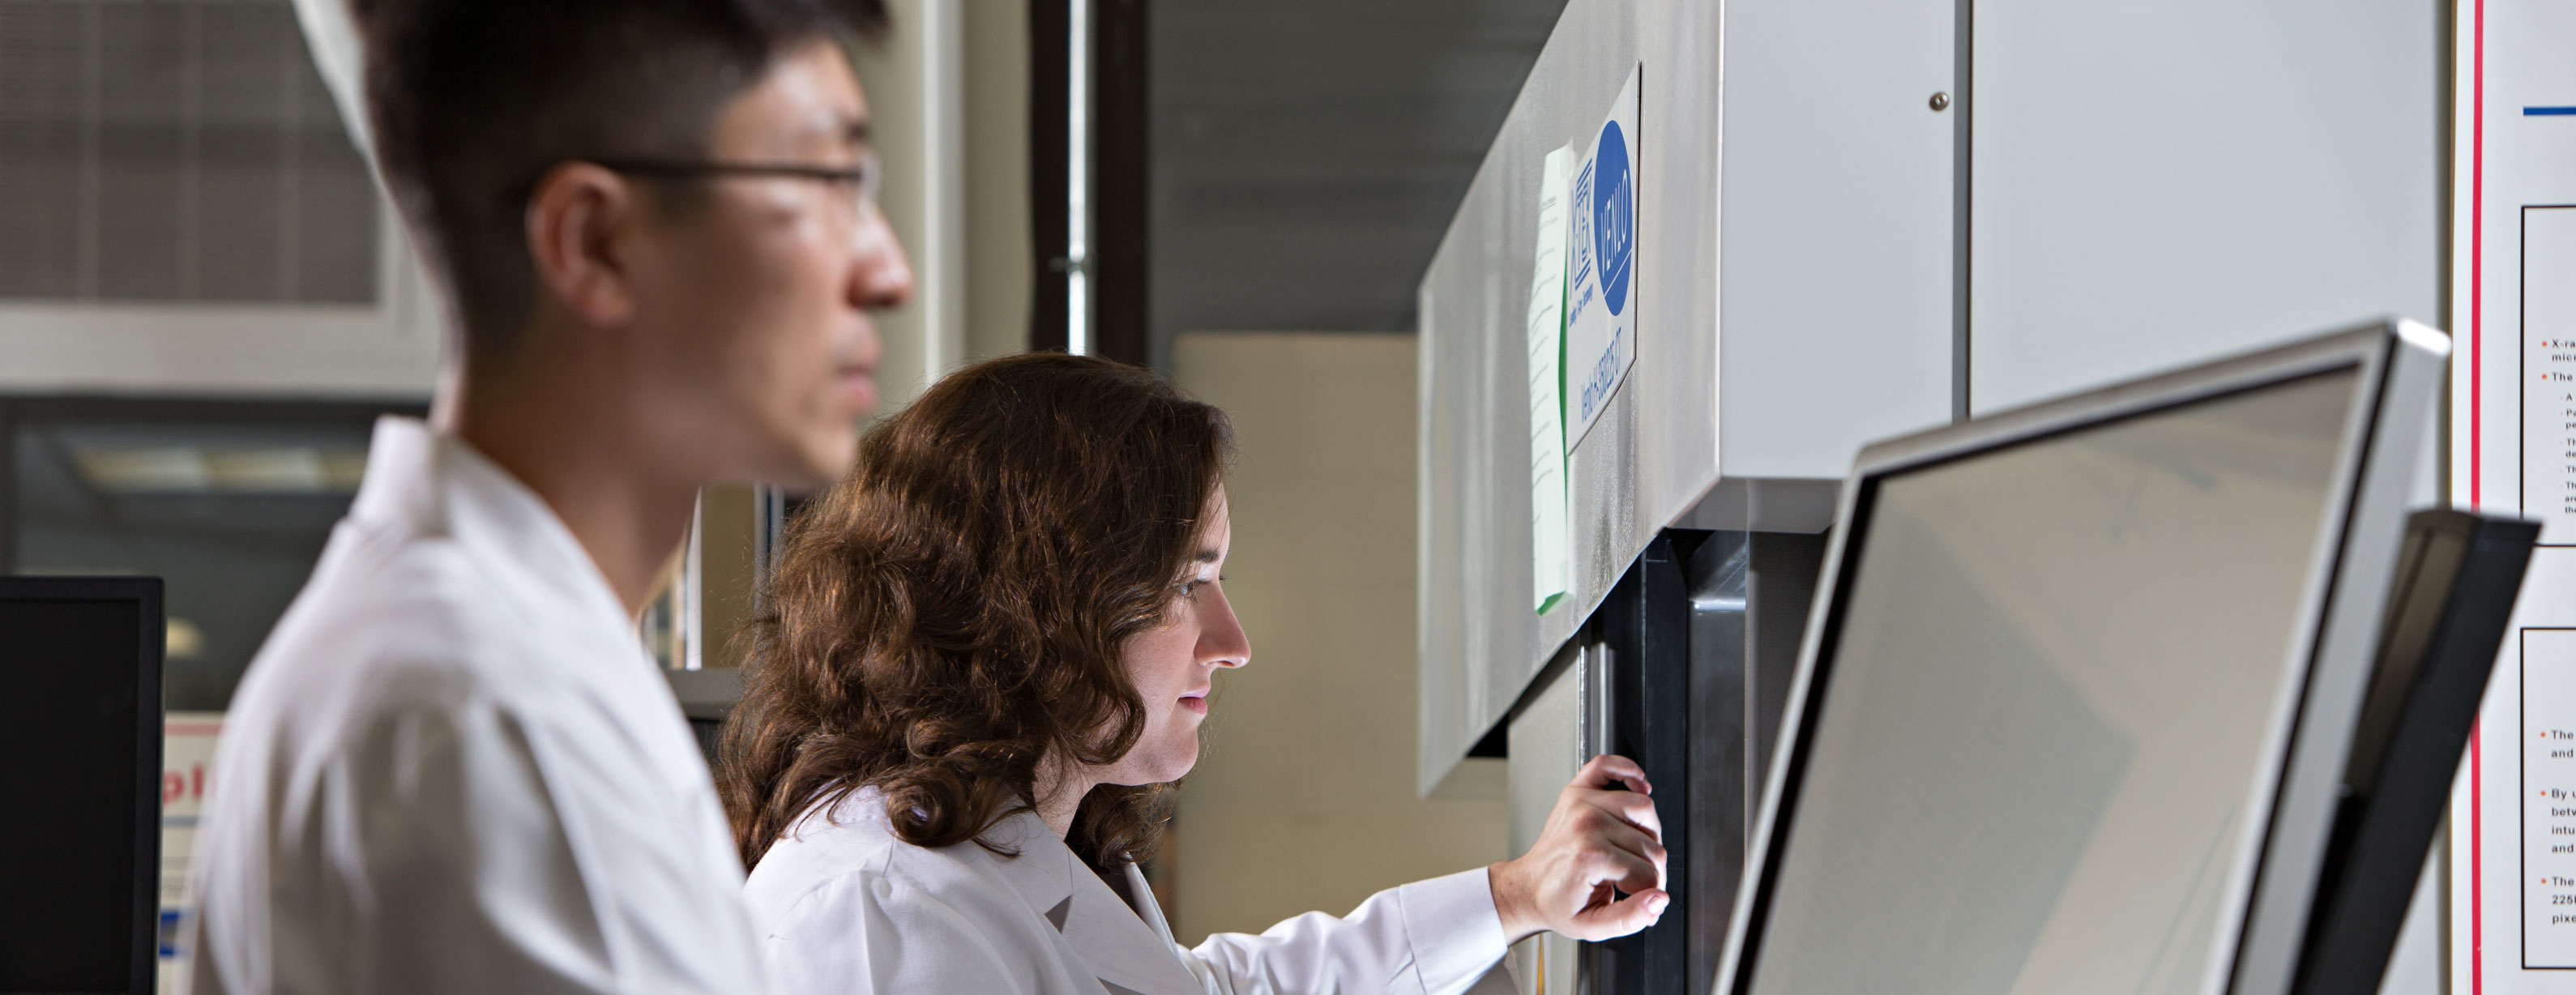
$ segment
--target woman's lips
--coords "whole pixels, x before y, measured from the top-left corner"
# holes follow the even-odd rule
[[[1186,710],[1201,717],[1208,713],[1208,706],[1205,697],[1193,695],[1180,698],[1180,704]]]

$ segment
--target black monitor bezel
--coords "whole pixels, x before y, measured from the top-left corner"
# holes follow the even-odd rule
[[[151,995],[155,992],[159,930],[159,895],[161,844],[161,788],[164,747],[163,673],[166,636],[162,579],[155,577],[0,576],[0,602],[127,602],[138,606],[137,657],[139,669],[135,720],[139,738],[132,790],[134,844],[127,991],[130,995]]]

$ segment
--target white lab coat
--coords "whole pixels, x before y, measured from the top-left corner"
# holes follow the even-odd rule
[[[403,418],[378,423],[363,485],[306,586],[251,666],[227,716],[192,868],[199,910],[188,932],[196,995],[521,992],[742,993],[764,988],[728,829],[694,736],[605,579],[563,524],[533,492],[463,443]]]
[[[784,995],[912,995],[917,992],[992,995],[1325,995],[1442,995],[1509,985],[1499,966],[1506,948],[1485,871],[1481,868],[1379,892],[1344,919],[1312,912],[1281,923],[1261,935],[1216,934],[1193,950],[1179,947],[1135,867],[1124,868],[1123,895],[1085,865],[1034,813],[1014,814],[985,838],[1020,854],[1003,858],[972,842],[930,850],[894,838],[876,791],[862,788],[826,818],[818,805],[751,872],[746,888],[770,973]]]

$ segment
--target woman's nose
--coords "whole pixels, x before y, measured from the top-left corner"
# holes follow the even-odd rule
[[[1202,663],[1221,668],[1238,668],[1248,664],[1250,649],[1247,636],[1221,589],[1216,589],[1211,611],[1206,617],[1199,641],[1199,658]]]

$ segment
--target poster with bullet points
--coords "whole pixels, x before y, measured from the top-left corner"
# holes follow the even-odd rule
[[[2576,63],[2564,54],[2576,41],[2576,6],[2535,0],[2465,0],[2457,7],[2455,204],[2450,495],[2454,503],[2486,513],[2532,518],[2544,523],[2455,793],[2451,815],[2449,895],[2450,991],[2481,995],[2576,994]]]
[[[2576,898],[2576,725],[2566,704],[2576,702],[2576,630],[2530,628],[2517,634],[2522,663],[2522,817],[2519,825],[2528,850],[2523,855],[2522,968],[2576,970]]]

